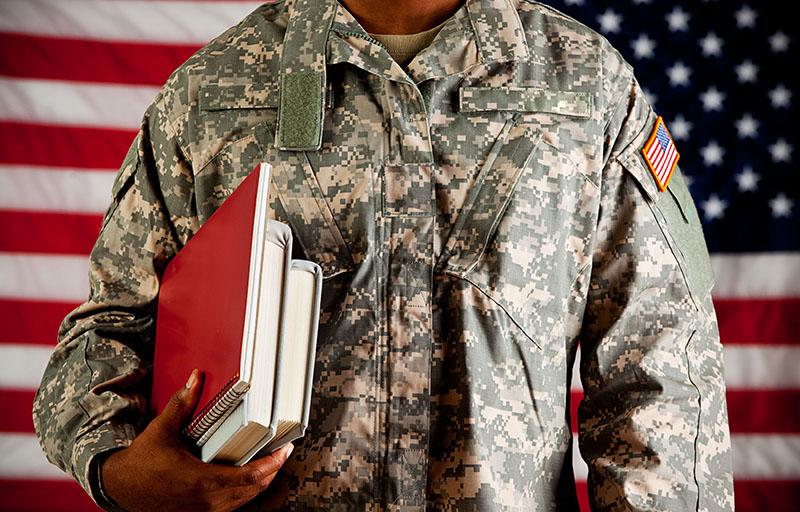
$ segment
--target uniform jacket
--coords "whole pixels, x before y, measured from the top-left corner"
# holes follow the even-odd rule
[[[641,153],[657,119],[629,65],[603,36],[558,11],[532,0],[467,0],[404,70],[337,0],[282,0],[260,7],[205,46],[174,71],[143,115],[140,129],[116,177],[101,232],[90,256],[90,297],[65,318],[33,407],[36,431],[49,460],[73,476],[99,501],[92,461],[99,453],[125,446],[146,426],[159,279],[167,263],[262,159],[272,164],[272,217],[291,225],[298,256],[317,262],[323,268],[324,284],[309,428],[268,490],[244,508],[251,510],[576,510],[572,457],[574,449],[587,461],[590,500],[595,510],[733,510],[733,488],[721,345],[710,293],[714,279],[699,219],[678,165],[665,192],[660,190]],[[579,344],[585,397],[578,408],[579,444],[570,432],[570,370]]]

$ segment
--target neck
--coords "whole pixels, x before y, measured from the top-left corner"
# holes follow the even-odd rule
[[[447,19],[464,4],[466,0],[338,0],[356,19],[368,33],[383,34],[408,34],[422,32],[438,25]]]

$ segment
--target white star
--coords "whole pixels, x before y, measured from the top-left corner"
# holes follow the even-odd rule
[[[736,122],[736,127],[740,138],[754,137],[757,133],[759,122],[748,112],[746,115]]]
[[[706,166],[719,165],[722,163],[724,152],[723,148],[713,140],[709,144],[704,147],[701,151],[704,162]]]
[[[677,7],[668,14],[666,18],[669,25],[670,31],[686,31],[688,27],[689,15],[679,7]]]
[[[618,32],[622,21],[622,17],[610,9],[606,9],[606,11],[598,17],[598,22],[600,23],[600,27],[603,32]]]
[[[641,34],[637,39],[632,42],[632,46],[634,50],[634,55],[638,58],[646,58],[654,56],[655,41],[649,38],[645,34]]]
[[[584,1],[585,0],[565,0],[565,3],[568,5],[583,5]]]
[[[779,193],[775,198],[770,201],[770,208],[772,209],[772,213],[774,217],[787,217],[790,215],[793,205],[793,201],[788,198],[784,193]]]
[[[778,86],[769,92],[770,100],[774,108],[780,108],[789,106],[792,94],[790,90],[786,88],[783,84],[779,84]]]
[[[702,94],[701,95],[701,100],[703,103],[704,110],[709,111],[718,111],[722,110],[722,103],[725,97],[725,95],[715,87],[712,87]]]
[[[736,180],[738,183],[740,191],[755,191],[757,188],[758,181],[761,177],[753,171],[751,167],[747,167],[740,174],[736,175]]]
[[[737,27],[742,28],[753,28],[755,25],[755,21],[758,13],[748,6],[744,5],[740,10],[735,13]]]
[[[707,201],[702,202],[702,206],[706,218],[710,220],[723,217],[725,208],[727,207],[727,203],[719,198],[716,194],[712,194]]]
[[[633,0],[633,3],[638,4],[650,4],[651,2],[651,0]]]
[[[689,85],[689,76],[692,70],[681,62],[677,62],[670,68],[669,68],[667,72],[672,86]]]
[[[781,138],[774,144],[770,146],[769,150],[771,154],[772,158],[776,162],[788,162],[791,160],[791,156],[793,149],[791,145]]]
[[[787,51],[790,39],[786,34],[780,31],[772,35],[769,39],[769,43],[772,51],[776,53]]]
[[[753,61],[747,60],[743,62],[743,63],[736,67],[736,73],[738,76],[738,80],[742,83],[755,82],[758,71],[758,67],[754,65]]]
[[[720,56],[723,42],[717,35],[713,33],[709,33],[702,39],[700,41],[702,52],[704,56]]]
[[[668,129],[675,139],[682,140],[688,140],[690,131],[693,125],[682,115],[678,115],[669,125]]]

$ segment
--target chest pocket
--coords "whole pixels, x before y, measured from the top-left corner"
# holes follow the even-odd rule
[[[305,257],[320,265],[324,279],[355,269],[354,262],[349,249],[337,225],[305,151],[279,151],[274,146],[274,128],[270,123],[264,123],[256,128],[254,135],[262,151],[263,157],[272,167],[270,196],[277,199],[276,211],[280,212],[276,218],[286,223],[292,228],[294,240],[302,248]]]
[[[580,233],[592,222],[591,202],[586,199],[597,196],[595,185],[579,172],[565,154],[544,140],[542,131],[534,125],[521,122],[521,113],[514,113],[505,124],[485,160],[445,243],[435,270],[461,278],[473,284],[508,314],[510,318],[534,344],[541,348],[545,339],[560,331],[560,323],[571,288],[582,264],[587,262]]]
[[[641,186],[654,215],[677,260],[692,298],[697,306],[712,289],[715,278],[702,227],[695,205],[682,174],[680,166],[676,165],[665,192],[659,191],[647,164],[638,149],[642,145],[633,143],[617,159]]]

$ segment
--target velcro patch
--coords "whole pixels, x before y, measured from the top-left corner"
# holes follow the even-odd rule
[[[651,134],[645,145],[641,150],[645,160],[653,175],[660,191],[665,192],[680,155],[677,151],[673,140],[661,116],[658,116],[655,125]]]

